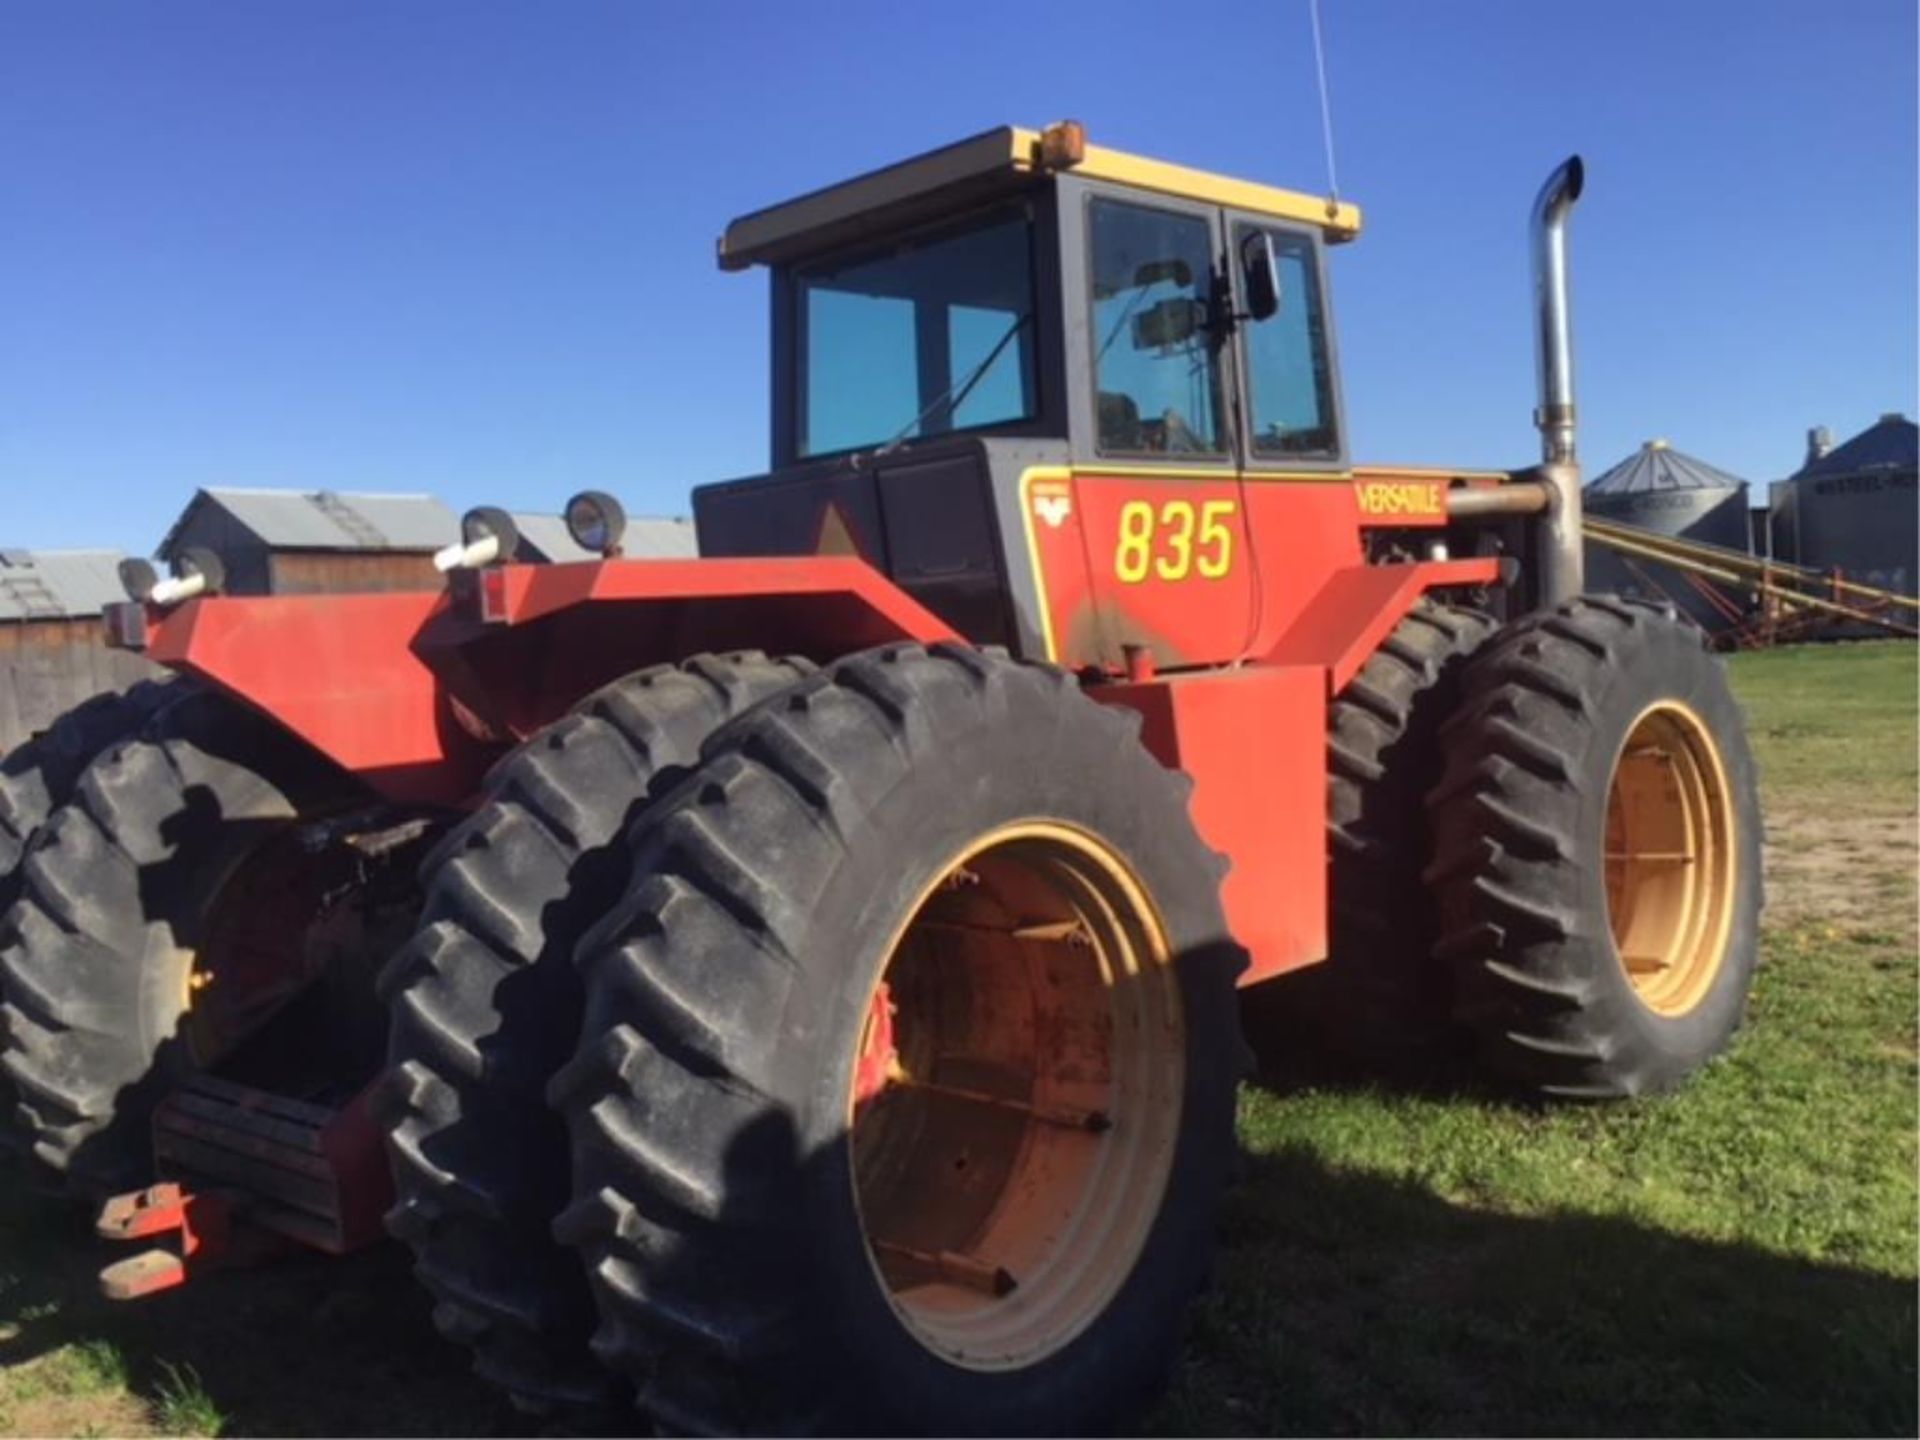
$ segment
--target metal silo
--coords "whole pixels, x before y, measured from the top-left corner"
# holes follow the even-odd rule
[[[1838,447],[1818,454],[1811,446],[1808,463],[1785,484],[1792,521],[1775,529],[1776,546],[1785,532],[1793,548],[1776,556],[1818,571],[1838,570],[1847,580],[1912,596],[1920,579],[1920,490],[1916,486],[1917,461],[1920,457],[1920,429],[1903,415],[1892,413]]]
[[[1585,487],[1585,505],[1590,514],[1657,533],[1751,554],[1748,482],[1674,449],[1664,440],[1655,438]],[[1590,542],[1586,546],[1589,589],[1671,599],[1706,630],[1716,633],[1736,623],[1748,603],[1744,594],[1648,560],[1633,558]]]

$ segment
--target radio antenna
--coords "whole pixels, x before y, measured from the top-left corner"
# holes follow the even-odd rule
[[[1320,0],[1308,0],[1314,46],[1320,106],[1329,190],[1328,217],[1332,220],[1338,213],[1338,189],[1330,98],[1326,67],[1320,8]]]

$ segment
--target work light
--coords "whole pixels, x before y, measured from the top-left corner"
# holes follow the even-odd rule
[[[498,562],[511,561],[518,546],[517,527],[509,513],[497,507],[483,506],[471,509],[461,518],[461,539],[437,552],[433,559],[434,567],[443,573],[464,569],[477,569]]]
[[[169,606],[200,595],[217,594],[222,588],[226,579],[224,564],[216,552],[208,549],[193,547],[178,551],[171,560],[171,576],[163,580],[156,579],[152,566],[143,561],[124,562],[121,568],[122,579],[132,594],[132,585],[136,580],[144,586],[144,593],[134,597],[158,606]],[[129,576],[129,567],[138,567]]]
[[[627,522],[624,508],[616,498],[604,492],[586,491],[575,495],[566,504],[564,518],[567,529],[574,542],[583,549],[610,557],[618,554]]]
[[[144,558],[128,557],[119,562],[117,572],[124,591],[130,600],[145,603],[159,582],[159,576],[153,564]]]

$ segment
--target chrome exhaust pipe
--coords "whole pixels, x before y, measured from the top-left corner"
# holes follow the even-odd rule
[[[1581,478],[1576,449],[1572,343],[1567,254],[1567,223],[1584,186],[1584,164],[1577,154],[1563,163],[1549,177],[1534,202],[1530,223],[1533,277],[1536,311],[1536,350],[1539,396],[1534,421],[1542,436],[1542,461],[1537,476],[1552,494],[1538,556],[1541,577],[1539,604],[1550,608],[1580,593],[1584,587]]]

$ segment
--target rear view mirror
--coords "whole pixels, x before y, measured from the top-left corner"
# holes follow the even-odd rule
[[[1270,235],[1264,231],[1252,231],[1240,243],[1240,256],[1249,317],[1257,321],[1263,321],[1277,314],[1281,307],[1282,295],[1277,258]]]
[[[1187,297],[1176,297],[1161,301],[1135,315],[1132,322],[1132,343],[1135,350],[1159,349],[1183,345],[1205,326],[1206,307],[1200,302]]]

